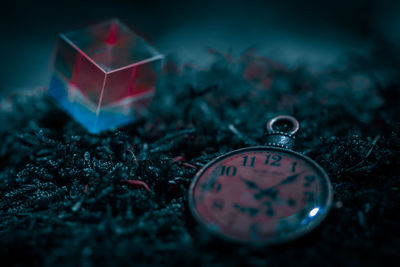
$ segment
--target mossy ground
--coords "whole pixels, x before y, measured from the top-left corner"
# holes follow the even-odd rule
[[[374,50],[369,57],[349,57],[349,61],[329,70],[314,73],[303,66],[292,69],[249,52],[239,60],[232,60],[227,55],[218,54],[208,70],[188,68],[181,72],[171,64],[167,64],[148,118],[126,127],[92,136],[55,106],[42,90],[28,96],[15,95],[7,109],[0,113],[1,126],[0,135],[0,254],[3,262],[13,265],[77,266],[128,265],[193,265],[306,266],[379,265],[386,261],[394,265],[400,263],[400,115],[400,57],[387,46]],[[263,144],[264,123],[270,118],[280,114],[294,115],[300,122],[301,126],[297,149],[316,160],[330,175],[334,191],[333,208],[324,222],[308,235],[288,244],[258,249],[242,246],[235,246],[216,241],[194,223],[187,206],[188,187],[198,168],[217,156],[237,148]],[[124,180],[143,180],[151,190],[133,185]]]

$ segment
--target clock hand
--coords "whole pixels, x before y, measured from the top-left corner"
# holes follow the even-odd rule
[[[275,200],[279,193],[279,191],[273,187],[270,187],[266,189],[262,189],[257,193],[252,196],[257,200],[261,199],[262,197],[266,196],[274,200]]]
[[[287,177],[282,181],[279,183],[280,185],[284,184],[288,184],[293,182],[304,172],[299,172],[301,173],[294,174]]]
[[[304,172],[300,172],[300,173],[295,174],[287,177],[282,181],[280,183],[273,186],[269,187],[265,189],[260,189],[260,191],[252,196],[258,200],[265,196],[266,196],[274,200],[276,199],[279,193],[278,189],[275,188],[279,186],[279,185],[288,184],[293,182]]]
[[[256,183],[252,181],[245,179],[241,177],[238,178],[243,181],[244,183],[245,181],[246,186],[251,189],[260,189]]]

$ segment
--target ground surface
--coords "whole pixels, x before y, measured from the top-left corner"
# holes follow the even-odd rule
[[[400,58],[388,44],[372,51],[369,57],[351,57],[336,68],[320,72],[310,72],[305,65],[291,69],[248,51],[239,59],[210,50],[215,60],[208,70],[167,64],[148,118],[135,124],[96,136],[89,134],[54,105],[42,89],[31,93],[15,95],[2,105],[0,139],[0,257],[12,265],[89,266],[128,264],[137,266],[153,264],[174,265],[255,265],[282,266],[295,264],[299,266],[378,265],[384,262],[394,265],[400,263],[400,169],[400,104]],[[297,149],[316,160],[330,175],[335,194],[333,208],[324,222],[310,234],[293,242],[279,246],[256,249],[217,242],[194,223],[187,206],[188,187],[198,168],[217,156],[237,148],[263,144],[263,126],[268,119],[279,114],[291,114],[302,123]],[[124,180],[142,180],[150,189],[137,187]]]

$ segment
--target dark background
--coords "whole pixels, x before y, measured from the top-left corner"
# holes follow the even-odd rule
[[[243,50],[256,45],[258,53],[292,65],[306,62],[311,68],[324,68],[328,65],[335,64],[342,57],[349,53],[368,51],[379,40],[388,40],[392,42],[400,42],[399,4],[394,1],[376,1],[372,0],[354,1],[212,1],[126,1],[90,1],[63,0],[59,1],[13,1],[2,5],[0,56],[1,60],[0,95],[3,96],[11,91],[48,85],[50,63],[58,33],[114,16],[119,17],[152,42],[164,53],[168,55],[174,54],[174,58],[200,65],[207,63],[206,48],[212,48],[239,55]]]

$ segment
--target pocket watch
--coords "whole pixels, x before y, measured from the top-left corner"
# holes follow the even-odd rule
[[[299,122],[291,116],[277,116],[266,123],[266,142],[265,146],[248,147],[230,152],[216,158],[203,167],[196,175],[191,184],[189,192],[189,207],[197,222],[201,224],[206,230],[225,240],[254,245],[265,245],[290,241],[311,231],[325,218],[331,206],[333,196],[331,183],[325,171],[314,161],[308,157],[293,150],[295,143],[295,136],[299,129]],[[275,130],[276,125],[285,123],[291,128],[286,131]]]

